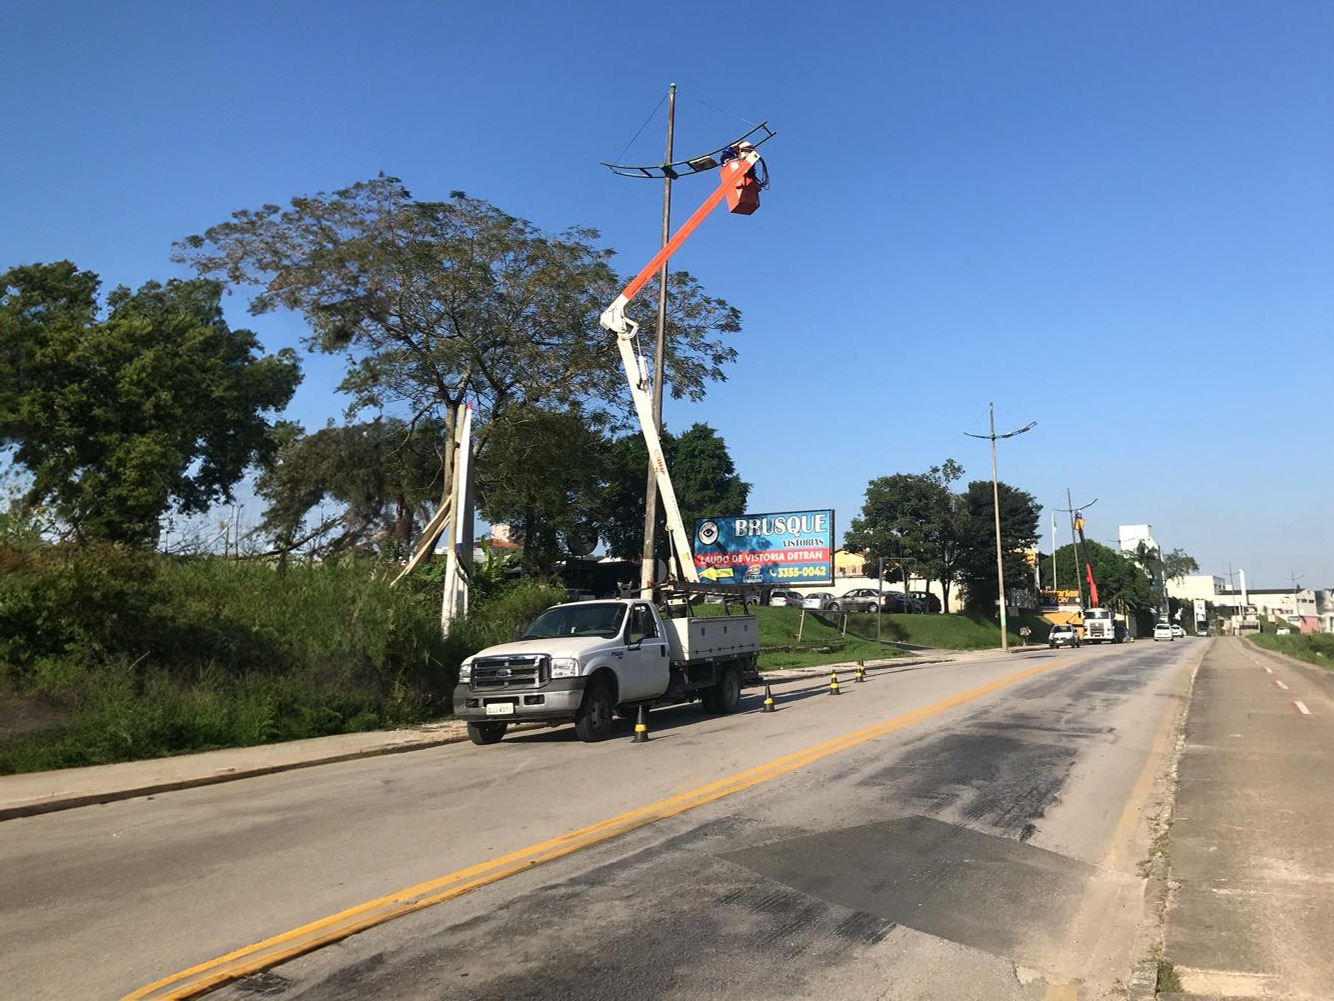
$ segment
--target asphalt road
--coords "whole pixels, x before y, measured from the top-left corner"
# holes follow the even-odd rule
[[[687,708],[654,714],[649,744],[632,745],[628,722],[619,740],[584,746],[568,728],[512,736],[493,748],[455,745],[0,823],[0,980],[5,994],[27,999],[116,997],[300,926],[336,927],[330,916],[367,904],[362,914],[407,913],[224,986],[216,998],[687,998],[1082,999],[1114,997],[1143,951],[1144,883],[1138,867],[1148,848],[1155,779],[1169,763],[1173,726],[1202,643],[1192,641],[1025,654],[883,672],[833,698],[821,682],[776,688],[779,713],[759,713],[759,697],[748,695],[742,714],[716,720]],[[444,903],[409,908],[445,885]],[[515,874],[490,879],[506,855]],[[592,845],[578,850],[568,836],[581,830]],[[454,895],[475,876],[484,886]]]

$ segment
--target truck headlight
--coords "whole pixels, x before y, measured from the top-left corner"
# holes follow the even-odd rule
[[[466,659],[460,664],[458,678],[458,682],[470,682],[472,673],[472,660]]]
[[[551,678],[570,678],[579,676],[580,665],[577,658],[553,658],[551,662]]]

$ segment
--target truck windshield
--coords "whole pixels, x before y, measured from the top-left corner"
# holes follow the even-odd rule
[[[557,606],[548,609],[539,615],[522,634],[521,639],[542,639],[563,636],[589,635],[610,638],[620,634],[627,605],[615,602],[586,602],[577,604]]]

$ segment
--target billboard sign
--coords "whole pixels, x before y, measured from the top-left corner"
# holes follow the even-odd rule
[[[694,526],[693,547],[694,564],[701,581],[721,585],[759,585],[829,584],[833,582],[834,514],[833,510],[813,510],[697,519]]]
[[[1206,603],[1204,599],[1194,599],[1193,606],[1195,619],[1197,623],[1207,622]]]

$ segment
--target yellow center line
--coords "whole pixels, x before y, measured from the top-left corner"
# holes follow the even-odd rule
[[[381,897],[242,948],[161,979],[126,995],[121,1001],[159,1001],[193,998],[234,979],[266,969],[371,927],[457,897],[526,870],[743,791],[853,747],[923,721],[1068,663],[1062,660],[1012,674],[894,718],[857,730],[655,803]]]

